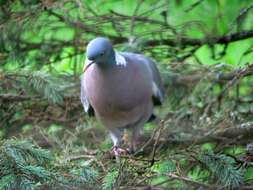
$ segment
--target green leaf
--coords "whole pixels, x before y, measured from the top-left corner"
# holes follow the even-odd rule
[[[60,92],[59,84],[57,84],[55,80],[52,79],[48,73],[47,73],[39,71],[32,73],[29,77],[28,81],[32,88],[38,92],[43,94],[43,96],[53,103],[61,103],[63,100],[63,98]]]
[[[15,175],[11,174],[7,175],[6,175],[2,177],[1,176],[0,183],[0,190],[4,190],[5,188],[6,187],[11,185],[16,179]]]
[[[170,160],[166,160],[164,161],[155,163],[153,167],[152,166],[152,170],[162,175],[165,174],[172,172],[174,172],[176,169],[176,167],[174,163],[172,163],[174,162]]]
[[[217,184],[223,185],[224,186],[228,188],[234,189],[239,188],[243,181],[243,172],[240,168],[235,165],[236,163],[234,159],[230,157],[223,154],[215,154],[211,151],[205,153],[200,159],[205,165],[212,174],[217,180]]]
[[[103,177],[102,186],[102,190],[110,190],[114,188],[115,187],[116,179],[117,175],[118,177],[118,172],[117,170],[113,170],[109,172],[108,172],[104,178]]]
[[[248,181],[249,180],[253,180],[253,167],[248,167],[250,168],[247,168],[244,175],[244,179]]]

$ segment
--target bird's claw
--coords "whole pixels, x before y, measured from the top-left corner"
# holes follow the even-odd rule
[[[121,155],[125,155],[129,154],[129,150],[118,147],[119,146],[114,146],[113,149],[114,154],[117,158],[118,157]]]

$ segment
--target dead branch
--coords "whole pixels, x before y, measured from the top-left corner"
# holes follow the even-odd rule
[[[195,145],[210,142],[221,142],[225,143],[230,141],[231,139],[233,140],[238,139],[238,141],[242,139],[248,139],[252,138],[253,134],[253,123],[249,124],[251,125],[243,125],[235,127],[226,128],[225,130],[216,132],[214,133],[196,137],[189,139],[184,139],[180,140],[170,139],[165,140],[165,142],[169,144],[180,145],[180,144],[188,146],[191,145]]]
[[[161,138],[159,140],[158,144],[160,144],[160,148],[163,149],[168,149],[169,147],[182,146],[185,148],[189,146],[197,145],[210,142],[222,143],[224,144],[228,143],[232,141],[234,142],[235,141],[239,143],[244,142],[253,138],[253,123],[247,123],[234,127],[229,127],[225,129],[220,131],[216,131],[208,134],[195,135],[194,131],[191,132],[190,136],[193,136],[189,138],[183,138],[181,139],[169,137],[169,134],[167,134]],[[148,145],[150,146],[146,146],[142,153],[143,154],[149,154],[153,147],[153,145],[156,141],[156,139],[152,139],[152,142]],[[150,138],[146,136],[144,137],[143,137],[142,141],[146,142]]]
[[[23,95],[13,94],[8,93],[6,94],[0,94],[0,100],[9,101],[20,101],[35,100],[41,98],[41,96],[40,95],[34,96]]]
[[[190,85],[199,81],[204,78],[205,78],[211,81],[220,82],[228,81],[233,79],[234,78],[239,74],[240,74],[240,77],[245,77],[253,74],[253,64],[249,65],[248,66],[248,67],[241,69],[236,69],[230,72],[221,73],[215,73],[208,71],[195,74],[185,75],[178,74],[170,75],[163,74],[164,81],[169,83],[173,85]],[[169,84],[165,84],[166,87]]]

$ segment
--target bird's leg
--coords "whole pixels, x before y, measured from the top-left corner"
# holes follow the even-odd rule
[[[143,125],[138,125],[134,127],[132,133],[132,137],[130,143],[130,148],[131,152],[135,152],[137,149],[139,144],[140,144],[139,140],[141,135],[141,132]]]
[[[110,135],[113,142],[113,150],[115,157],[119,157],[120,155],[128,153],[127,152],[127,151],[121,148],[120,147],[121,138],[122,132],[120,129],[114,128],[113,129],[109,129]]]

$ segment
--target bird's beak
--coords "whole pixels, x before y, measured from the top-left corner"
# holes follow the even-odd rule
[[[93,64],[96,62],[92,61],[88,60],[90,61],[88,63],[84,65],[83,69],[83,73],[85,73],[88,68]]]

